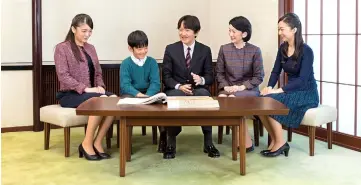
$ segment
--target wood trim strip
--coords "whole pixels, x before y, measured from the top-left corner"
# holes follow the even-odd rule
[[[113,69],[120,68],[120,64],[100,64],[102,69]]]
[[[340,110],[339,109],[339,64],[340,56],[339,52],[340,48],[339,49],[340,38],[340,34],[339,36],[340,30],[340,0],[337,0],[337,72],[336,89],[336,106],[337,110]],[[339,131],[339,111],[338,111],[337,112],[336,129],[336,131]]]
[[[285,0],[279,0],[278,14],[278,18],[279,18],[285,14]],[[284,84],[284,76],[285,76],[283,71],[282,71],[279,77],[278,82],[278,88],[282,87]],[[279,35],[278,36],[278,43],[277,47],[278,49],[281,44],[281,39]]]
[[[20,65],[22,66],[17,65],[15,66],[1,66],[1,71],[14,71],[29,70],[33,70],[33,66],[29,65]]]
[[[286,11],[287,13],[294,12],[294,0],[288,0],[288,4],[286,5],[288,5]]]
[[[285,0],[279,0],[278,12],[278,16],[279,18],[285,14],[285,8],[286,10],[285,4]]]
[[[321,81],[322,81],[322,77],[323,75],[322,71],[323,67],[323,35],[321,35],[323,32],[323,0],[320,0],[320,81]],[[321,82],[320,82],[320,100],[320,104],[322,104],[322,97],[323,99],[322,93],[323,87]]]
[[[14,132],[29,131],[33,131],[33,126],[20,126],[16,127],[11,127],[1,128],[1,133]]]
[[[358,34],[356,34],[355,43],[355,86],[355,106],[354,111],[355,109],[354,116],[354,136],[357,136],[357,125],[358,115],[357,117],[358,109],[358,86],[357,88],[358,82],[358,47]],[[358,33],[358,13],[359,15],[358,8],[358,0],[356,0],[356,33]]]
[[[33,70],[33,125],[33,131],[43,131],[43,124],[40,123],[40,107],[42,103],[42,17],[41,0],[32,0],[32,46],[33,50],[32,54]]]
[[[307,32],[308,34],[308,0],[305,0],[305,43],[307,43],[308,37],[306,36],[308,36]]]

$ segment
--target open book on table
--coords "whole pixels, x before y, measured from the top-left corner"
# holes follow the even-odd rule
[[[123,98],[119,100],[117,104],[119,105],[124,104],[149,104],[161,102],[162,103],[166,103],[167,101],[167,97],[165,93],[159,93],[150,97],[144,98]]]
[[[170,108],[217,108],[219,107],[218,100],[214,100],[212,97],[202,96],[175,96],[167,97],[165,93],[159,93],[155,95],[147,98],[124,98],[119,100],[117,104],[119,105],[128,104],[144,104],[163,103],[167,103],[169,109]]]

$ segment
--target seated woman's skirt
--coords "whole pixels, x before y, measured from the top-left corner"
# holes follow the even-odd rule
[[[110,96],[115,94],[107,91],[106,90],[105,94],[95,93],[87,93],[79,94],[75,91],[66,91],[64,92],[58,92],[56,95],[56,99],[59,100],[61,107],[76,108],[82,103],[91,98],[95,97],[99,97],[103,95]]]
[[[305,114],[308,109],[317,107],[319,103],[319,97],[317,88],[312,88],[314,89],[303,91],[298,91],[286,93],[272,94],[267,95],[264,97],[270,97],[286,105],[289,110],[289,114],[287,115],[272,115],[269,117],[271,117],[283,125],[287,127],[296,128],[298,128]]]

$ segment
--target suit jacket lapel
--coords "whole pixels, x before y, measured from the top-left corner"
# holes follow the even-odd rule
[[[193,66],[194,67],[197,63],[197,59],[200,55],[200,48],[199,48],[200,46],[198,42],[196,41],[195,40],[195,44],[193,53],[190,64],[190,69],[191,71]]]
[[[179,43],[178,41],[177,53],[178,57],[180,60],[181,65],[183,69],[183,71],[187,71],[185,58],[184,53],[183,43],[180,41]]]

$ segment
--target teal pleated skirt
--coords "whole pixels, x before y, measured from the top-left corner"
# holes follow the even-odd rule
[[[271,94],[264,96],[266,97],[270,97],[282,103],[286,106],[287,106],[289,110],[289,114],[287,115],[273,115],[269,116],[271,117],[283,125],[287,127],[296,128],[298,128],[305,114],[308,109],[317,107],[319,104],[319,97],[317,88],[314,88],[310,90],[300,91],[296,91],[287,93]]]

